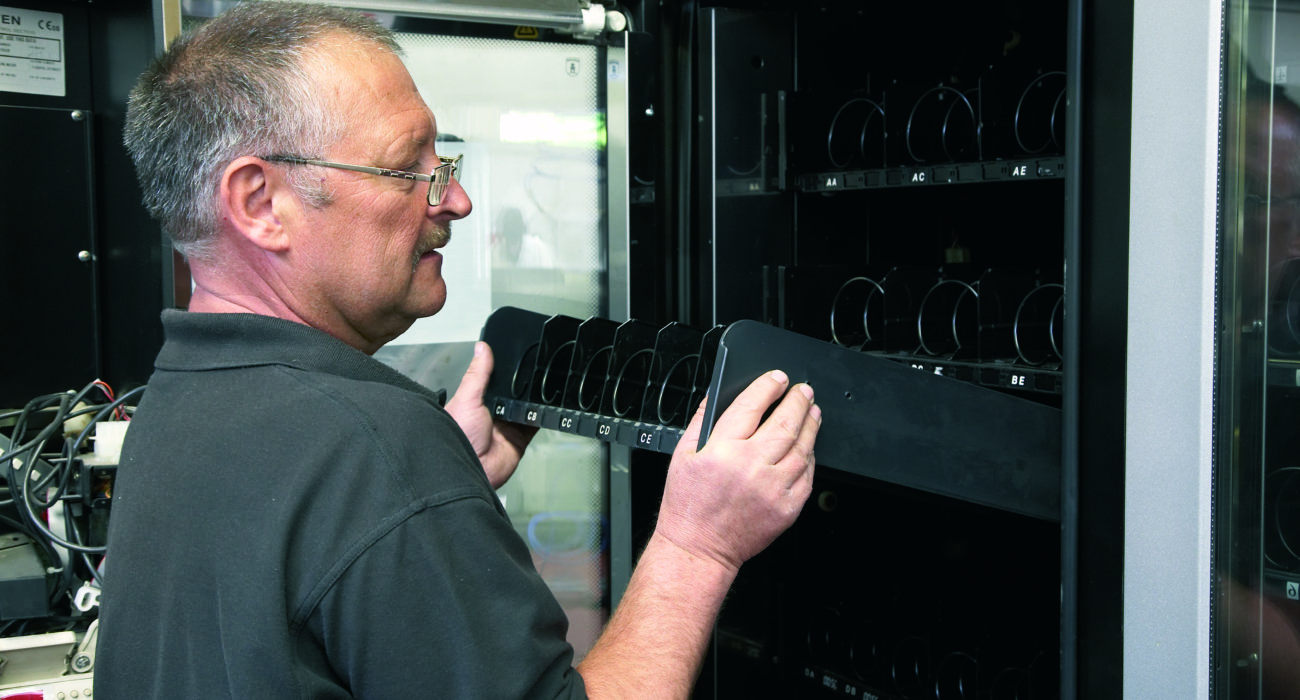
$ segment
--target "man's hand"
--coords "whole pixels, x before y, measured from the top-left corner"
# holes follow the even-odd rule
[[[483,395],[493,368],[493,353],[485,342],[479,341],[475,344],[473,358],[453,397],[446,403],[446,409],[465,433],[483,465],[492,488],[497,489],[506,482],[516,469],[525,449],[537,431],[535,427],[494,420],[489,409],[483,404]]]
[[[814,464],[813,446],[821,421],[821,411],[812,401],[812,388],[801,384],[788,391],[790,379],[776,370],[757,378],[719,418],[704,449],[696,451],[703,418],[703,407],[697,412],[673,454],[656,528],[636,566],[625,593],[600,639],[578,667],[591,698],[689,698],[721,605],[742,563],[764,548],[794,522],[811,491]],[[766,422],[762,415],[785,393]]]
[[[708,557],[734,569],[760,551],[793,523],[811,491],[814,465],[813,447],[821,421],[821,410],[813,402],[813,390],[804,383],[787,392],[790,378],[781,371],[772,371],[756,379],[720,416],[704,449],[696,451],[704,410],[703,403],[681,439],[671,461],[656,531],[675,545],[698,556]],[[785,393],[767,421],[762,420],[765,411]]]

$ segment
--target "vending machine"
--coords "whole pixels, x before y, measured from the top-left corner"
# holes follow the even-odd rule
[[[824,414],[814,492],[795,526],[743,568],[717,625],[697,697],[1054,698],[1120,693],[1123,610],[1109,598],[1122,580],[1122,554],[1088,549],[1080,577],[1081,488],[1087,492],[1088,537],[1116,542],[1124,531],[1120,503],[1106,498],[1123,490],[1122,437],[1078,448],[1081,402],[1122,419],[1122,333],[1127,229],[1083,214],[1083,203],[1126,191],[1111,136],[1081,108],[1082,14],[1077,4],[1008,2],[918,8],[748,2],[646,4],[629,8],[629,318],[603,319],[497,308],[483,333],[508,361],[489,388],[498,416],[606,443],[609,449],[610,599],[615,605],[654,519],[670,454],[695,403],[710,395],[708,422],[747,381],[776,366],[815,386]],[[1103,136],[1080,155],[1081,123]],[[1080,367],[1100,374],[1081,393]],[[1080,459],[1097,460],[1082,482]],[[1104,435],[1117,424],[1104,423],[1086,433]],[[1097,30],[1086,41],[1110,40]]]
[[[1143,696],[1143,679],[1208,688],[1208,614],[1196,613],[1177,641],[1140,634],[1170,600],[1186,613],[1214,596],[1200,541],[1189,551],[1194,577],[1160,559],[1180,549],[1157,543],[1141,562],[1132,555],[1159,530],[1140,517],[1160,510],[1133,489],[1161,472],[1163,462],[1135,463],[1142,447],[1174,431],[1148,410],[1134,361],[1204,361],[1173,343],[1149,353],[1138,317],[1182,310],[1142,295],[1166,283],[1130,260],[1164,229],[1133,226],[1154,207],[1136,194],[1152,184],[1137,136],[1155,113],[1143,101],[1148,54],[1201,49],[1185,32],[1223,24],[1188,8],[1162,17],[1144,3],[1016,0],[869,7],[853,2],[435,3],[353,2],[400,33],[410,68],[453,146],[467,154],[466,185],[478,206],[448,253],[454,289],[469,290],[459,315],[434,317],[379,355],[430,386],[451,386],[475,336],[492,339],[499,360],[491,397],[499,416],[541,426],[536,447],[502,498],[573,621],[579,655],[618,601],[654,519],[670,451],[693,402],[709,391],[718,407],[747,375],[778,365],[814,384],[826,413],[814,493],[795,527],[745,567],[723,611],[696,695],[702,697],[1049,698]],[[1209,48],[1161,69],[1159,85],[1189,87],[1180,70],[1213,65]],[[1188,511],[1183,480],[1166,478],[1173,521]],[[1211,115],[1218,98],[1198,93],[1182,110]],[[1192,171],[1174,170],[1153,180],[1180,186]],[[1195,647],[1191,665],[1167,661]],[[1169,578],[1145,588],[1147,569]],[[1181,259],[1169,274],[1188,276]],[[1206,386],[1183,382],[1199,398]]]
[[[1069,247],[1080,226],[1069,206],[1081,163],[1074,144],[1081,112],[1070,49],[1080,40],[1067,3],[1010,2],[925,5],[723,3],[695,8],[678,39],[691,47],[678,99],[691,105],[677,137],[689,142],[673,176],[692,182],[679,205],[686,207],[684,319],[704,327],[752,319],[819,342],[821,348],[769,354],[771,366],[807,355],[825,418],[813,495],[794,527],[743,570],[717,626],[713,658],[699,691],[705,697],[756,697],[775,688],[782,697],[963,698],[1056,698],[1075,667],[1072,568],[1066,547],[1073,532],[1063,446],[1071,372],[1078,361],[1079,281]],[[854,439],[877,429],[906,443]],[[904,372],[898,394],[882,391],[896,370]],[[633,486],[644,471],[634,455]],[[832,360],[845,352],[861,362]]]
[[[794,526],[743,568],[719,618],[695,698],[1279,698],[1300,694],[1300,560],[1295,423],[1300,382],[1300,275],[1295,151],[1300,99],[1288,67],[1300,64],[1300,4],[1293,0],[1227,0],[1175,6],[1155,0],[993,0],[929,3],[527,0],[350,0],[398,33],[413,77],[438,118],[443,152],[464,154],[463,183],[476,205],[447,250],[448,308],[376,355],[429,387],[453,389],[476,338],[492,341],[498,360],[487,399],[498,417],[541,427],[518,474],[498,495],[570,620],[570,642],[583,655],[620,599],[654,521],[670,456],[694,405],[708,393],[711,419],[750,377],[777,366],[814,385],[825,413],[813,493]],[[75,255],[58,258],[57,279],[101,290],[97,303],[62,318],[100,339],[58,362],[97,369],[151,358],[161,335],[150,325],[126,337],[115,319],[157,316],[157,306],[184,306],[186,273],[159,238],[143,245],[104,220],[141,221],[107,180],[72,171],[91,153],[91,173],[128,166],[116,148],[96,160],[121,108],[84,102],[131,83],[81,66],[138,65],[139,44],[80,4],[11,0],[14,17],[61,20],[23,37],[67,41],[66,95],[45,94],[33,77],[0,85],[0,123],[61,134],[56,152],[35,141],[9,141],[10,155],[75,174]],[[150,0],[155,49],[234,0]],[[46,202],[51,193],[21,167],[0,180]],[[13,240],[0,247],[28,259],[50,247]],[[7,220],[35,229],[46,219],[26,211]],[[139,36],[144,0],[122,22]],[[25,325],[52,318],[20,304]]]

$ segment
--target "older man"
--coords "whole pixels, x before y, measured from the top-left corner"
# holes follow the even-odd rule
[[[512,474],[531,434],[492,421],[480,398],[493,360],[483,344],[445,412],[431,393],[368,356],[446,301],[440,249],[472,204],[454,176],[457,163],[436,153],[437,122],[405,70],[389,33],[358,14],[279,2],[242,4],[175,44],[140,80],[129,105],[126,136],[150,209],[190,262],[195,288],[189,310],[163,312],[166,341],[126,442],[114,496],[96,678],[96,697],[456,697],[683,697],[691,688],[719,607],[740,566],[791,524],[811,490],[813,444],[821,419],[810,390],[775,371],[760,378],[721,416],[706,449],[695,451],[699,414],[672,459],[658,523],[605,633],[575,671],[564,619],[492,491]]]

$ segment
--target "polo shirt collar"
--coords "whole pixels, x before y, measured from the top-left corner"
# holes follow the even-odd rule
[[[441,404],[437,394],[403,374],[326,333],[308,325],[274,317],[249,313],[208,313],[166,309],[162,313],[165,342],[155,362],[155,369],[173,371],[199,371],[245,367],[276,365],[329,373],[365,381],[379,382],[422,394]]]

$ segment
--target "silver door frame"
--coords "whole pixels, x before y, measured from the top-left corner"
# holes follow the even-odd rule
[[[1126,457],[1124,564],[1124,698],[1209,698],[1210,688],[1211,526],[1218,216],[1220,80],[1222,73],[1223,5],[1221,0],[1172,6],[1160,0],[1135,0],[1134,11],[1128,309]]]

